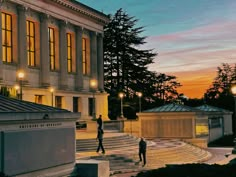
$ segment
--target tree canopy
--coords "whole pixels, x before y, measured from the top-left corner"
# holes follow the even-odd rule
[[[233,108],[234,103],[233,96],[231,90],[232,85],[235,84],[236,78],[236,64],[232,65],[225,63],[224,62],[221,66],[217,67],[217,74],[216,78],[213,81],[211,86],[207,90],[205,94],[205,101],[209,104],[219,107],[224,108],[229,110],[233,110],[234,106]]]
[[[148,66],[153,63],[155,58],[158,55],[151,49],[142,49],[142,44],[144,46],[146,37],[141,36],[144,27],[136,27],[138,20],[133,17],[131,17],[120,8],[114,15],[109,15],[110,23],[104,27],[104,81],[105,89],[109,94],[109,107],[110,117],[115,118],[120,111],[118,94],[122,91],[125,95],[125,103],[136,111],[138,99],[137,93],[142,91],[142,98],[143,108],[149,108],[159,100],[164,100],[169,101],[178,95],[176,89],[181,84],[177,82],[175,76],[168,76],[164,74],[151,71],[148,70]]]

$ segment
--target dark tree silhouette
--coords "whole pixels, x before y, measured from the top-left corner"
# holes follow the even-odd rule
[[[217,75],[209,89],[206,91],[205,96],[205,102],[208,104],[219,107],[227,109],[233,111],[234,109],[234,100],[231,91],[232,84],[235,84],[236,78],[236,65],[235,63],[232,67],[230,64],[224,63],[221,66],[217,67]]]
[[[175,80],[176,76],[168,76],[164,74],[159,74],[148,70],[148,66],[153,63],[154,58],[158,55],[152,49],[148,50],[141,49],[141,46],[146,43],[145,41],[146,37],[142,37],[143,27],[135,27],[138,20],[133,17],[131,17],[120,8],[114,15],[109,15],[110,19],[110,23],[104,28],[104,81],[105,89],[109,94],[109,117],[112,119],[116,119],[120,112],[120,100],[118,96],[119,92],[123,92],[125,94],[124,101],[126,106],[126,110],[134,110],[138,111],[138,99],[137,92],[142,92],[142,101],[144,109],[154,106],[156,103],[164,100],[167,101],[173,100],[177,94],[176,88],[181,85]],[[158,90],[158,85],[163,84],[162,90]],[[124,115],[131,115],[125,112],[124,112]],[[133,113],[131,118],[134,118]]]

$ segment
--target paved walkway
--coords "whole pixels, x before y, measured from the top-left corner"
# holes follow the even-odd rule
[[[218,164],[222,165],[227,164],[232,160],[236,158],[236,155],[235,154],[231,154],[232,150],[232,148],[208,148],[209,151],[213,154],[213,158],[212,158],[208,161],[204,163],[211,164]],[[128,173],[116,174],[113,176],[111,177],[134,177],[140,172],[130,172],[132,173]],[[225,155],[228,154],[229,156]]]
[[[235,154],[231,154],[233,148],[208,148],[207,151],[211,152],[213,156],[212,158],[205,162],[203,163],[212,164],[219,164],[221,165],[229,163],[231,160],[236,158],[236,156]],[[94,139],[96,138],[96,134],[95,132],[91,133],[81,131],[77,131],[76,135],[76,139]],[[164,148],[168,146],[168,147],[178,145],[179,141],[175,140],[166,140],[159,144],[160,148]],[[125,173],[119,174],[115,174],[111,177],[134,177],[140,172],[129,172]],[[119,136],[123,134],[124,133],[109,132],[105,132],[104,135],[104,137],[110,137]],[[83,155],[88,156],[94,156],[98,154],[95,152],[85,152],[87,153],[83,153]],[[112,152],[107,151],[106,154],[113,154],[114,152],[114,150],[110,151]],[[77,154],[78,157],[81,157],[81,154]]]
[[[97,134],[95,133],[97,132],[87,132],[82,130],[80,131],[81,130],[78,131],[77,129],[76,134],[76,139],[96,139]],[[104,136],[105,137],[110,137],[119,136],[123,134],[125,133],[111,132],[113,131],[108,132],[110,131],[105,131]]]

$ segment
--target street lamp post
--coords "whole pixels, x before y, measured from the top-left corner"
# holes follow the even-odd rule
[[[231,91],[234,97],[234,125],[236,125],[236,85],[235,85],[231,87]],[[236,154],[236,137],[234,139],[234,149],[232,150],[232,154]],[[236,136],[236,127],[235,128],[235,132],[234,133],[235,135],[233,136]]]
[[[119,96],[121,100],[121,112],[120,117],[123,118],[123,100],[124,94],[123,93],[119,93]]]
[[[93,98],[93,106],[92,110],[93,108],[92,113],[92,119],[95,120],[96,118],[96,114],[95,99],[95,92],[97,85],[97,80],[96,79],[92,79],[91,81],[90,79],[90,87],[92,88]]]
[[[18,74],[18,77],[20,85],[20,100],[22,100],[23,96],[23,90],[22,92],[23,88],[22,89],[23,85],[24,73],[24,72],[20,71]]]
[[[142,93],[140,92],[138,92],[139,102],[139,112],[141,112],[141,101]]]
[[[53,102],[54,98],[54,94],[53,96],[54,92],[54,88],[50,88],[51,96],[51,105],[53,108],[54,104],[54,100]]]

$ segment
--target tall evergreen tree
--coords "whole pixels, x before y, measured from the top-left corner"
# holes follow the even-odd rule
[[[231,64],[223,63],[221,66],[217,67],[217,75],[209,89],[206,91],[205,96],[205,101],[209,104],[227,109],[232,110],[233,110],[234,101],[233,100],[233,96],[231,92],[231,89],[232,85],[236,80],[236,64],[233,66],[229,65]]]
[[[144,44],[145,37],[139,37],[143,30],[143,27],[135,27],[137,20],[131,17],[121,9],[119,9],[114,16],[110,16],[110,23],[105,27],[104,32],[104,62],[105,84],[105,88],[108,93],[112,94],[116,94],[122,90],[126,95],[126,97],[130,97],[142,87],[142,83],[146,76],[144,74],[147,70],[147,66],[152,63],[156,53],[153,53],[152,50],[142,50],[137,47]]]
[[[114,120],[120,112],[120,100],[118,97],[119,92],[123,92],[125,95],[124,100],[126,105],[127,104],[137,110],[138,110],[138,99],[137,92],[142,92],[142,98],[143,108],[146,109],[156,105],[155,104],[162,99],[158,97],[157,90],[157,85],[161,82],[165,83],[163,89],[162,87],[163,96],[162,100],[166,100],[169,101],[174,99],[177,93],[176,88],[181,85],[176,81],[176,77],[163,74],[161,76],[166,77],[161,79],[160,78],[160,74],[148,70],[148,65],[152,64],[157,53],[154,53],[152,49],[148,50],[141,49],[141,47],[145,42],[146,37],[142,37],[143,27],[135,27],[138,20],[133,17],[131,17],[120,8],[114,15],[110,15],[110,22],[104,29],[104,81],[105,89],[109,94],[109,117]],[[134,118],[133,114],[131,117]]]

